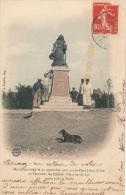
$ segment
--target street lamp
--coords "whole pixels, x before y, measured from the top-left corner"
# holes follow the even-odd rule
[[[107,84],[108,96],[107,106],[109,109],[109,96],[110,90],[112,86],[112,80],[109,78],[108,77]]]

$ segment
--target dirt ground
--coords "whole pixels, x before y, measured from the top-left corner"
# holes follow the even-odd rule
[[[40,112],[34,113],[34,118],[30,119],[23,118],[29,114],[13,113],[4,114],[4,118],[6,126],[6,133],[5,137],[6,141],[6,147],[11,153],[14,148],[19,148],[21,151],[21,155],[38,155],[44,157],[53,157],[64,158],[79,157],[83,155],[96,155],[100,150],[106,146],[107,141],[111,134],[111,130],[110,125],[112,123],[114,112],[105,110],[94,110],[96,111],[82,112]],[[83,142],[79,144],[69,143],[59,143],[55,138],[61,138],[61,136],[58,132],[62,129],[66,129],[70,134],[77,135],[75,134],[82,136]]]

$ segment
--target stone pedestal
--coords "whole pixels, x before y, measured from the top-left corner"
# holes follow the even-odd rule
[[[55,96],[57,97],[61,96],[59,97],[70,97],[69,92],[69,75],[68,75],[70,70],[68,66],[56,66],[52,68],[53,72],[53,76],[54,74],[52,89],[52,93],[51,97]]]
[[[49,97],[49,102],[44,102],[44,105],[41,106],[41,111],[83,111],[82,107],[78,106],[78,104],[77,103],[73,103],[71,97],[70,99],[70,95],[69,90],[70,90],[69,85],[69,72],[70,70],[68,66],[56,66],[52,68],[53,72],[53,76],[54,75],[52,87],[52,93],[50,99]]]

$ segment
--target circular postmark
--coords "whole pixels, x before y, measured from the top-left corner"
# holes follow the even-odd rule
[[[96,22],[98,18],[104,14],[106,14],[109,12],[107,11],[105,12],[103,12],[95,17],[94,21],[93,21],[91,29],[92,33],[92,37],[95,43],[100,47],[104,49],[107,49],[108,47],[108,34],[105,28],[102,28],[102,30],[98,32],[98,31],[94,33],[94,29],[95,30],[99,29],[98,30],[102,27],[100,26],[101,24],[97,22]]]
[[[95,43],[100,47],[104,49],[107,49],[108,47],[108,35],[104,34],[92,34],[92,37]]]
[[[20,156],[21,152],[22,151],[18,148],[14,148],[12,151],[12,155],[16,157],[19,156]]]

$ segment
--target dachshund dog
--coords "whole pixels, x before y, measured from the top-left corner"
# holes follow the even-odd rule
[[[83,141],[81,137],[78,135],[72,135],[68,134],[66,130],[63,129],[58,133],[62,134],[62,139],[63,137],[62,141],[65,142],[70,142],[79,143],[79,144]]]

